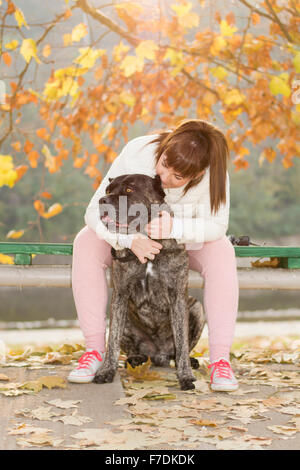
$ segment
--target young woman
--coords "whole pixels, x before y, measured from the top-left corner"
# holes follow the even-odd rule
[[[130,248],[142,263],[152,260],[163,246],[154,239],[174,238],[180,243],[185,243],[189,257],[190,269],[198,271],[204,279],[204,289],[203,300],[208,327],[211,376],[211,386],[213,390],[229,391],[238,389],[238,383],[231,368],[229,358],[238,308],[239,289],[234,248],[226,235],[228,226],[230,197],[227,164],[229,157],[227,142],[222,132],[211,123],[197,119],[183,121],[175,129],[133,139],[124,147],[120,155],[116,158],[90,202],[85,213],[85,227],[76,235],[73,246],[72,288],[79,321],[86,343],[86,351],[80,359],[77,367],[70,373],[68,380],[72,382],[86,383],[92,381],[105,355],[106,319],[106,311],[108,299],[108,291],[105,269],[111,265],[111,246],[117,249]],[[136,234],[125,235],[110,232],[100,220],[98,200],[105,195],[105,189],[109,183],[109,179],[121,175],[135,173],[146,174],[153,177],[159,174],[166,195],[165,201],[175,213],[173,218],[164,210],[161,217],[153,219],[146,227],[147,236],[140,237]],[[194,222],[200,222],[202,237],[199,241],[199,233],[192,229]],[[178,210],[184,205],[189,207],[189,213]]]

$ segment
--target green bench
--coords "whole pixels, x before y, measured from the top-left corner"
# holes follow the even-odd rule
[[[14,265],[32,265],[32,254],[47,255],[72,255],[73,251],[73,245],[70,243],[42,243],[0,242],[0,253],[14,255]],[[276,257],[280,259],[279,267],[292,269],[299,268],[300,270],[300,247],[272,246],[234,246],[236,257],[267,258]]]
[[[290,289],[300,289],[300,247],[274,246],[234,246],[236,257],[241,258],[252,258],[256,259],[263,258],[278,259],[277,267],[257,267],[238,268],[239,276],[243,281],[240,285],[241,288],[249,289],[254,288],[271,289],[275,288]],[[32,255],[68,255],[72,256],[74,246],[70,243],[33,243],[11,242],[0,242],[0,253],[7,255],[14,255],[14,266],[10,265],[0,264],[0,285],[15,285],[10,281],[5,284],[5,276],[9,274],[10,278],[15,275],[12,271],[4,268],[33,268],[38,266],[32,264]],[[193,275],[190,276],[189,283],[190,287],[202,287],[198,274],[192,271]],[[246,279],[251,279],[248,286]],[[70,285],[70,280],[63,285]],[[48,264],[47,269],[49,270],[52,266]],[[55,268],[59,268],[58,264]],[[270,281],[273,277],[274,281]]]

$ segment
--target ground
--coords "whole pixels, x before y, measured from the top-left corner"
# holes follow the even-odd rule
[[[2,355],[0,374],[0,411],[2,419],[0,449],[107,449],[196,450],[241,449],[294,450],[300,448],[300,377],[299,372],[300,350],[300,337],[291,335],[282,337],[256,337],[236,339],[232,349],[231,363],[241,387],[235,392],[212,392],[209,387],[207,340],[201,340],[193,352],[201,366],[195,373],[197,378],[195,391],[181,391],[178,385],[175,368],[172,362],[169,368],[156,368],[149,363],[132,371],[124,370],[124,357],[120,355],[120,367],[113,384],[72,384],[66,381],[66,377],[82,353],[84,346],[76,344],[44,346],[27,345],[18,350],[12,347],[6,348],[6,355]]]

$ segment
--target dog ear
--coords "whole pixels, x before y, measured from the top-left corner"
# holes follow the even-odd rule
[[[164,200],[164,199],[166,195],[162,187],[161,180],[159,175],[157,175],[152,179],[154,180],[153,183],[154,189],[156,194]]]

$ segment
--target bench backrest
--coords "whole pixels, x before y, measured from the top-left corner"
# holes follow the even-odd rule
[[[73,255],[73,243],[46,243],[0,242],[0,253],[8,255],[14,255],[14,265],[32,265],[32,254],[55,255]],[[278,246],[234,246],[236,257],[267,258],[278,258],[279,262],[278,267],[291,269],[300,268],[300,247]]]

